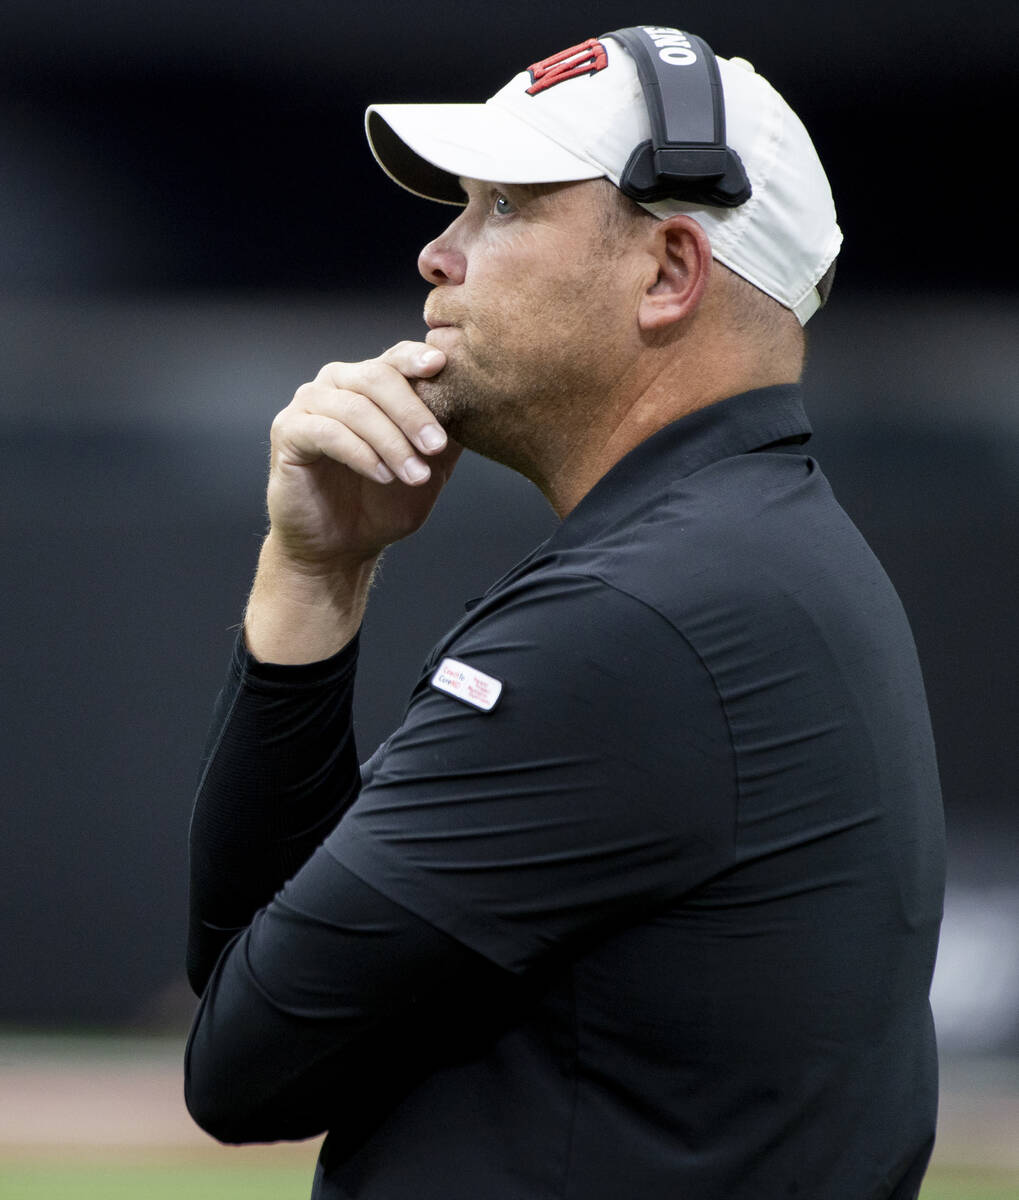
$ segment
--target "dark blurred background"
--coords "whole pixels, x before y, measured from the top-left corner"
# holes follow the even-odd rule
[[[749,57],[801,113],[829,170],[846,240],[831,305],[812,324],[807,390],[818,458],[897,584],[912,618],[927,676],[949,818],[952,880],[934,998],[944,1047],[964,1053],[1019,1052],[1019,856],[1016,652],[1019,438],[1016,262],[1010,157],[1019,5],[998,0],[980,6],[867,0],[833,9],[811,3],[696,2],[645,9],[621,3],[479,5],[248,0],[187,5],[115,0],[96,5],[7,0],[0,43],[0,477],[3,481],[2,779],[0,1023],[22,1027],[179,1028],[191,1007],[182,975],[187,817],[200,749],[264,528],[262,493],[269,420],[325,360],[362,358],[423,331],[415,255],[450,212],[404,194],[378,171],[363,141],[362,112],[369,101],[481,100],[526,65],[586,37],[641,20],[684,26],[706,37],[719,54]],[[358,707],[359,742],[366,755],[399,716],[419,659],[462,606],[554,526],[539,494],[504,470],[467,455],[427,530],[389,555],[367,624]]]

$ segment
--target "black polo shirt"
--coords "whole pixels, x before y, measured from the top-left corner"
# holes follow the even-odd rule
[[[263,1140],[329,1131],[313,1194],[378,1200],[763,1200],[791,1196],[846,1200],[915,1197],[933,1141],[937,1066],[928,998],[943,892],[943,831],[935,762],[921,677],[908,624],[891,584],[802,445],[810,433],[795,386],[735,396],[664,428],[615,465],[546,542],[477,601],[426,660],[400,726],[357,776],[349,727],[355,646],[311,668],[260,666],[238,649],[215,729],[193,826],[193,979],[203,987],[218,948],[233,935],[207,986],[188,1050],[188,1100],[198,1120],[223,1140]]]

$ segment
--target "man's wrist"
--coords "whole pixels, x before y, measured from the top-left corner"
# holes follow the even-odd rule
[[[250,654],[259,661],[290,665],[321,661],[334,655],[354,638],[360,627],[378,557],[338,557],[328,562],[312,563],[295,558],[278,545],[270,531],[263,545],[244,621],[245,641]]]

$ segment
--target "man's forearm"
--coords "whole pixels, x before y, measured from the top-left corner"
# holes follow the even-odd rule
[[[246,612],[244,626],[246,644],[250,653],[261,662],[295,665],[321,661],[335,654],[354,638],[362,621],[377,557],[335,564],[328,572],[303,566],[281,551],[270,532],[263,545],[256,575]]]
[[[226,683],[218,701],[192,820],[190,836],[190,914],[188,969],[195,992],[201,992],[222,948],[305,862],[359,793],[360,779],[351,712],[357,652],[356,638],[334,657],[306,665],[261,664],[252,658],[238,638]]]

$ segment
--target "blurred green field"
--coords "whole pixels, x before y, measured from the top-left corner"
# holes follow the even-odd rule
[[[138,1166],[87,1164],[79,1166],[64,1163],[58,1166],[39,1164],[0,1165],[0,1200],[142,1200],[246,1200],[309,1200],[314,1166],[273,1166],[269,1167],[188,1165],[171,1164]]]
[[[189,1200],[308,1200],[313,1172],[310,1166],[284,1165],[260,1166],[172,1164],[137,1166],[64,1163],[60,1165],[32,1164],[0,1164],[0,1199],[5,1200],[61,1200],[68,1196],[78,1200],[178,1200],[185,1195]],[[920,1200],[1019,1200],[1019,1173],[987,1171],[941,1170],[930,1173]]]
[[[959,1170],[931,1171],[921,1192],[921,1200],[1019,1200],[1019,1172],[1006,1172],[985,1170],[975,1171]]]

